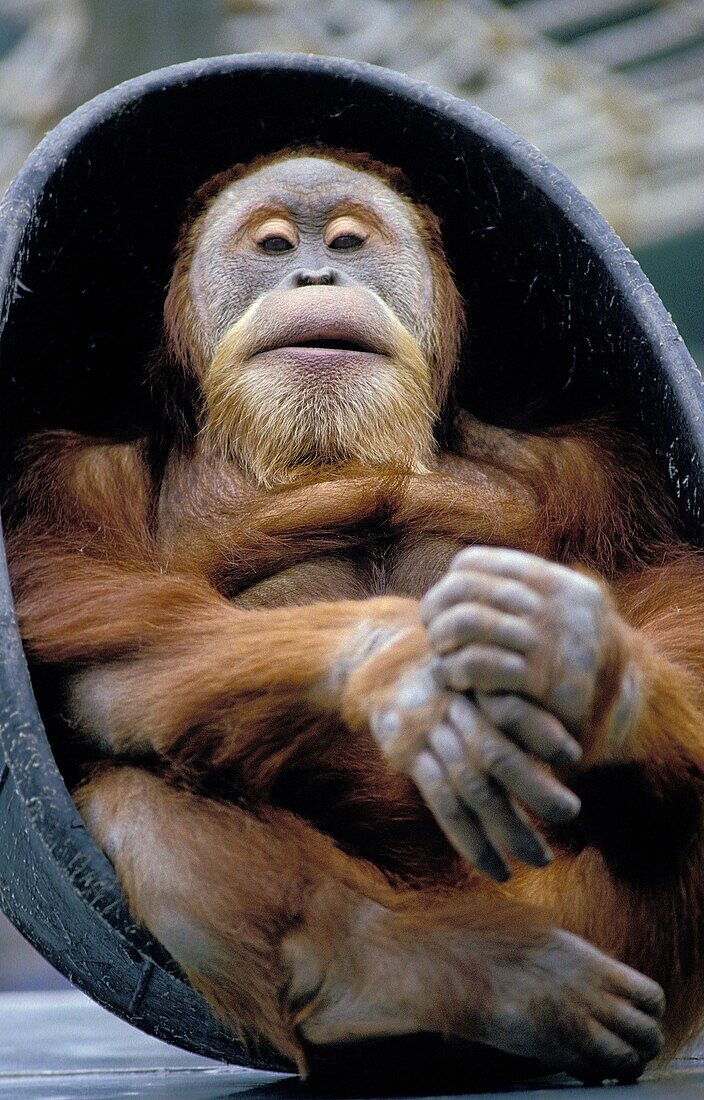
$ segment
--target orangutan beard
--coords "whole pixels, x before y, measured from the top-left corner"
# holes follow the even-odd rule
[[[385,305],[388,353],[365,355],[315,369],[287,360],[287,348],[267,352],[265,356],[251,355],[251,310],[229,329],[218,345],[203,379],[205,414],[202,436],[220,455],[236,462],[264,488],[292,482],[306,473],[351,463],[403,472],[423,473],[435,449],[433,427],[437,412],[430,381],[427,360],[417,342]]]

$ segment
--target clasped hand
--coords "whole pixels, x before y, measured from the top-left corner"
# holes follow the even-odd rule
[[[491,547],[470,547],[457,554],[445,576],[422,599],[421,614],[431,651],[428,659],[404,674],[391,701],[372,715],[371,730],[382,748],[414,781],[450,841],[472,864],[498,882],[510,877],[506,854],[533,866],[545,866],[552,854],[527,812],[542,821],[562,823],[579,814],[580,801],[562,779],[580,761],[596,720],[618,713],[621,723],[630,720],[638,699],[618,700],[621,675],[604,674],[608,665],[621,670],[629,629],[616,610],[609,592],[600,582],[580,572],[524,552]],[[605,680],[614,698],[600,699]]]

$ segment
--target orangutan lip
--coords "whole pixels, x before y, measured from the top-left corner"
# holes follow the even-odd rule
[[[305,348],[315,348],[335,350],[342,350],[367,352],[375,350],[368,345],[356,341],[340,339],[322,339],[316,339],[304,340],[287,346]]]
[[[371,348],[345,341],[316,341],[284,345],[267,349],[254,355],[250,359],[256,359],[274,357],[285,357],[295,360],[325,361],[336,362],[354,359],[366,359],[370,357],[378,358],[383,353]]]
[[[353,340],[330,338],[302,340],[268,348],[258,352],[252,357],[286,355],[294,359],[310,358],[310,360],[325,359],[336,360],[342,356],[355,357],[360,356],[378,356],[382,354],[379,350],[367,344]]]
[[[340,352],[374,354],[379,354],[379,349],[374,347],[370,343],[354,338],[345,338],[333,336],[312,336],[288,341],[284,344],[271,346],[264,349],[267,353],[285,350],[301,351]]]

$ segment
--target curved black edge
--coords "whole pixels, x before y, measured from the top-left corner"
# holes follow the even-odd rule
[[[664,400],[670,398],[680,411],[682,432],[678,444],[663,437],[658,443],[661,461],[686,516],[697,520],[689,524],[691,537],[700,538],[704,484],[704,426],[698,413],[704,393],[702,378],[661,300],[629,251],[594,206],[541,153],[498,120],[462,100],[399,74],[360,62],[318,56],[263,53],[218,57],[183,63],[130,80],[94,98],[67,117],[38,145],[0,205],[0,215],[7,225],[7,236],[0,252],[0,281],[11,290],[0,307],[1,327],[18,286],[12,278],[13,259],[22,255],[22,238],[32,218],[32,207],[56,169],[92,130],[119,114],[125,115],[148,96],[158,96],[199,81],[235,73],[266,76],[275,71],[348,82],[350,92],[356,83],[387,93],[390,101],[397,96],[434,116],[445,140],[451,137],[450,125],[456,122],[458,134],[470,129],[517,169],[566,217],[595,253],[641,329],[648,351],[658,365]],[[653,424],[637,383],[639,356],[624,348],[633,363],[632,382],[627,398],[632,403],[634,425]]]
[[[448,123],[455,122],[460,132],[468,129],[488,143],[550,200],[594,251],[638,323],[649,351],[658,365],[663,400],[671,400],[680,411],[682,433],[678,441],[657,441],[675,494],[688,518],[696,518],[689,535],[699,539],[704,499],[704,427],[699,412],[704,394],[704,381],[661,300],[632,255],[598,211],[564,175],[535,148],[494,117],[460,99],[398,73],[361,62],[321,56],[259,53],[208,58],[178,64],[125,82],[95,97],[68,116],[39,143],[0,205],[0,217],[8,227],[0,252],[0,282],[9,289],[0,308],[1,329],[17,288],[12,277],[13,260],[22,254],[22,238],[32,217],[32,207],[60,162],[95,128],[117,114],[124,114],[148,96],[157,96],[208,78],[243,72],[265,76],[273,71],[322,77],[373,86],[435,115],[439,127],[449,136]],[[636,427],[652,422],[638,382],[639,358],[633,355],[632,384],[628,394]]]
[[[0,906],[33,946],[70,981],[116,1015],[160,1038],[202,1055],[259,1069],[294,1072],[293,1067],[263,1045],[259,1050],[242,1045],[215,1018],[206,1004],[179,973],[163,949],[133,920],[108,860],[91,839],[54,763],[38,714],[14,615],[5,609],[0,618],[0,812],[4,841],[0,849]],[[5,548],[0,548],[0,568],[6,573]]]
[[[620,240],[588,201],[540,153],[494,119],[465,102],[399,75],[360,63],[321,57],[263,54],[190,62],[132,80],[95,98],[59,124],[37,147],[0,205],[4,234],[0,249],[0,280],[5,290],[0,311],[0,330],[6,325],[14,301],[25,292],[20,276],[33,238],[33,219],[43,194],[85,139],[117,115],[127,116],[151,98],[231,73],[267,74],[284,71],[345,84],[348,96],[356,83],[392,100],[400,97],[436,124],[442,141],[452,143],[454,133],[460,158],[462,135],[470,131],[527,179],[568,221],[609,277],[612,294],[621,296],[640,331],[639,343],[623,345],[633,369],[608,383],[621,388],[636,425],[648,424],[653,443],[671,467],[671,481],[694,532],[700,530],[703,487],[704,428],[701,423],[702,379],[656,293]],[[8,770],[0,795],[0,810],[6,809],[8,834],[14,839],[0,859],[7,876],[1,889],[3,906],[34,945],[83,989],[113,1011],[165,1039],[201,1053],[263,1068],[285,1068],[277,1058],[245,1051],[216,1022],[194,992],[169,969],[168,959],[132,921],[108,862],[89,838],[48,752],[11,606],[5,559],[0,564],[0,587],[6,603],[0,625],[2,646],[0,736]],[[649,414],[653,396],[642,379],[657,386],[657,398],[676,410],[680,429],[674,437],[664,427],[660,433]],[[26,860],[25,842],[37,868],[52,871],[46,878],[17,888]]]

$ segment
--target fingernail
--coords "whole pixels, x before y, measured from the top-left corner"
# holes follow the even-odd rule
[[[572,817],[577,816],[581,810],[581,799],[571,791],[566,790],[563,794],[562,799],[562,804],[565,811],[567,813]]]
[[[485,856],[482,860],[477,863],[477,867],[497,882],[507,882],[511,876],[511,872],[507,865],[494,853],[492,853]]]
[[[565,740],[560,747],[558,762],[564,766],[568,766],[576,764],[581,760],[583,753],[582,749],[578,742],[571,738],[569,740]]]
[[[534,843],[526,847],[526,853],[523,857],[525,862],[537,867],[545,867],[553,860],[553,854],[550,848],[545,845]]]
[[[564,788],[558,793],[554,793],[550,807],[545,808],[544,816],[549,820],[558,823],[570,821],[578,815],[581,809],[581,800],[572,792]]]

